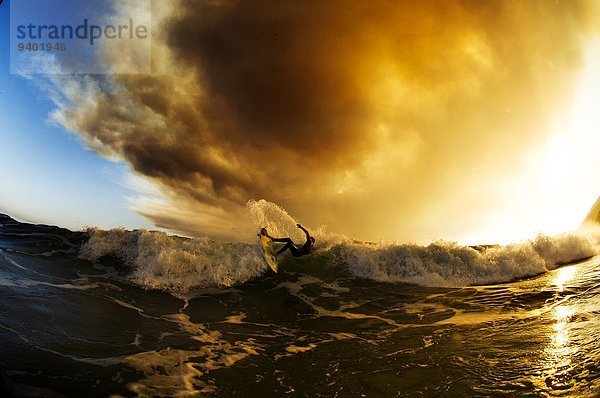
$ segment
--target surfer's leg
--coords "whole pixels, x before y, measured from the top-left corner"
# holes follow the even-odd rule
[[[293,245],[294,244],[290,237],[286,238],[271,238],[272,241],[280,243],[284,243]]]
[[[293,248],[294,246],[294,245],[288,242],[280,249],[276,252],[276,256],[284,252],[289,249]]]
[[[304,255],[305,253],[299,250],[298,249],[295,245],[291,244],[289,248],[290,251],[294,257],[300,257]]]

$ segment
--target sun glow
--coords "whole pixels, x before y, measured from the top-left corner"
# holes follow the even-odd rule
[[[533,149],[522,159],[523,171],[520,175],[498,182],[498,195],[503,196],[481,229],[465,237],[463,241],[469,243],[477,243],[483,240],[498,243],[507,243],[534,237],[537,233],[555,234],[577,229],[598,197],[600,178],[600,159],[597,155],[597,150],[600,146],[600,114],[598,107],[600,100],[600,41],[594,41],[587,49],[585,63],[573,101],[564,105],[571,108],[567,118],[551,126],[552,132],[545,141]]]
[[[567,180],[573,173],[573,171],[577,169],[576,164],[577,161],[569,135],[556,135],[549,140],[546,149],[546,157],[542,165],[543,169],[543,184],[549,187],[552,187],[559,182]]]
[[[598,196],[600,177],[598,158],[595,152],[600,145],[600,115],[597,111],[597,107],[600,102],[600,77],[597,72],[600,68],[600,43],[596,43],[589,52],[588,63],[579,85],[577,96],[573,105],[570,121],[567,129],[552,136],[544,149],[545,154],[541,166],[541,184],[544,207],[547,212],[552,212],[552,217],[544,217],[544,230],[554,233],[576,228]]]

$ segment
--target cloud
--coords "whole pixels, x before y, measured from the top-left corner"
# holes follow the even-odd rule
[[[519,171],[519,157],[546,136],[551,124],[571,98],[573,86],[582,63],[583,43],[597,19],[590,19],[592,3],[581,1],[559,2],[535,1],[461,1],[354,2],[178,1],[153,3],[153,74],[97,76],[56,80],[65,97],[54,116],[67,128],[82,136],[90,147],[102,155],[125,159],[136,173],[157,184],[169,202],[139,204],[138,211],[159,226],[190,235],[210,234],[226,239],[240,233],[240,222],[247,200],[263,198],[276,203],[309,224],[327,224],[330,229],[368,240],[383,237],[418,240],[454,235],[477,224],[478,218],[498,192],[494,180]],[[108,61],[117,62],[121,54],[105,54]]]

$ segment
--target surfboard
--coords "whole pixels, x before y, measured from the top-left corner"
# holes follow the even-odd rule
[[[274,272],[278,272],[278,263],[273,248],[273,242],[270,238],[266,236],[266,229],[262,228],[260,235],[260,241],[263,253],[263,256],[267,264]]]

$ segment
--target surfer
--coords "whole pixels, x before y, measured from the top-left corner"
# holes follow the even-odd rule
[[[284,252],[289,249],[294,257],[300,257],[310,253],[312,250],[315,242],[315,238],[311,236],[307,230],[300,224],[296,224],[297,227],[303,231],[306,235],[306,241],[302,247],[298,248],[292,240],[291,238],[275,238],[271,236],[267,233],[265,228],[265,235],[273,241],[286,244],[276,252],[276,256]]]

